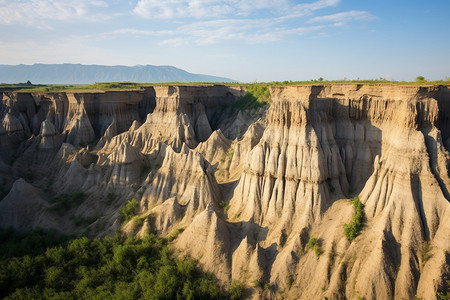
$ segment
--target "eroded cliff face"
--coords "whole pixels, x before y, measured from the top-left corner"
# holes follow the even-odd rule
[[[37,226],[46,228],[55,227],[64,232],[84,232],[93,236],[109,234],[120,228],[129,234],[144,234],[146,230],[176,237],[173,242],[178,254],[195,257],[204,269],[214,272],[225,288],[234,279],[246,284],[246,297],[261,298],[341,299],[363,297],[370,299],[437,298],[437,293],[449,290],[450,263],[450,212],[449,195],[450,93],[447,86],[420,86],[340,84],[336,85],[271,87],[271,105],[257,109],[239,110],[232,104],[245,92],[245,88],[220,86],[200,87],[166,86],[132,91],[97,93],[49,93],[45,94],[3,93],[0,109],[0,174],[2,182],[0,209],[0,227],[12,226],[23,230]],[[344,225],[352,221],[354,209],[349,200],[357,196],[364,205],[363,230],[351,243],[344,234]],[[139,204],[139,214],[124,225],[120,218],[120,209],[133,197]],[[82,200],[61,204],[61,199],[76,199],[70,195],[82,191]]]

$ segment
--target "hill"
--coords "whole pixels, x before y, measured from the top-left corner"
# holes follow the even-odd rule
[[[98,82],[121,82],[125,81],[138,82],[150,82],[154,83],[169,82],[232,82],[232,79],[207,75],[190,73],[184,70],[171,66],[155,66],[151,65],[123,66],[90,65],[74,64],[44,64],[22,65],[0,65],[0,83],[13,83],[30,81],[35,84],[86,84]]]

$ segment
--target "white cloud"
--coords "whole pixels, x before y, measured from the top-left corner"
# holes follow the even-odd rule
[[[352,10],[354,11],[343,12],[330,15],[313,17],[306,22],[309,23],[330,22],[334,22],[341,25],[343,23],[352,21],[357,20],[369,21],[377,19],[375,16],[365,11]]]
[[[314,2],[310,3],[298,4],[294,6],[293,7],[293,14],[302,14],[300,15],[308,14],[314,11],[322,9],[329,7],[335,6],[341,1],[339,0],[321,0]]]
[[[204,45],[217,43],[223,41],[237,41],[245,43],[265,43],[279,41],[290,35],[299,35],[322,29],[326,26],[302,26],[297,19],[310,15],[316,11],[337,5],[342,0],[312,0],[308,3],[297,4],[292,0],[281,0],[277,1],[269,0],[169,0],[165,1],[153,0],[139,0],[133,10],[135,14],[151,20],[176,19],[181,22],[185,22],[184,18],[192,18],[200,20],[165,32],[166,38],[157,44],[162,45],[182,46],[188,44]],[[132,33],[143,36],[158,35],[156,31],[132,31]],[[294,19],[297,25],[291,24]]]
[[[88,16],[92,17],[92,10],[98,10],[102,8],[108,7],[108,3],[104,1],[97,1],[79,0],[75,1],[71,0],[26,0],[10,1],[0,0],[0,24],[18,24],[31,26],[35,26],[43,28],[50,28],[47,22],[52,20],[63,21],[86,20],[97,20],[106,18],[106,15],[98,14],[94,16],[97,18],[88,18]]]
[[[247,16],[253,13],[263,10],[267,10],[274,14],[278,13],[283,15],[290,14],[306,14],[316,10],[336,5],[341,0],[321,0],[305,4],[294,4],[292,0],[281,0],[277,1],[267,0],[178,0],[168,0],[164,1],[156,0],[139,0],[133,11],[136,14],[146,18],[154,19],[194,17],[192,18],[207,18],[222,17],[234,15],[241,16]]]
[[[171,30],[144,30],[128,28],[114,31],[103,35],[103,38],[112,38],[118,35],[124,36],[129,35],[133,35],[137,37],[153,36],[164,37],[164,40],[158,42],[158,45],[182,46],[188,44],[207,45],[225,41],[238,41],[242,43],[253,44],[268,43],[281,40],[290,35],[301,35],[306,33],[322,29],[326,26],[309,26],[290,28],[282,25],[278,20],[270,19],[218,19],[220,20],[201,21],[181,26]]]

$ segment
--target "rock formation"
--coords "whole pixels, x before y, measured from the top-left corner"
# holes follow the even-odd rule
[[[22,93],[6,92],[1,94],[0,113],[0,226],[26,230],[34,227],[55,228],[62,232],[82,232],[90,236],[103,236],[120,229],[129,234],[143,234],[148,230],[170,237],[178,255],[188,255],[196,258],[203,269],[213,272],[225,289],[236,279],[245,286],[245,296],[250,298],[331,299],[407,299],[414,298],[433,299],[449,290],[450,267],[450,152],[450,92],[447,86],[412,86],[380,84],[334,84],[270,87],[270,105],[255,109],[238,109],[234,104],[245,92],[245,87],[207,86],[160,86],[131,91],[79,93]],[[347,237],[343,228],[354,219],[355,207],[349,200],[354,198],[362,204],[362,226],[355,239]],[[120,211],[131,198],[138,203],[137,215],[123,224]]]

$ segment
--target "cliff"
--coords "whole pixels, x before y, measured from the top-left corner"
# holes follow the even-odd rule
[[[437,298],[437,293],[448,291],[450,271],[450,207],[449,200],[450,92],[447,86],[417,86],[361,84],[336,84],[330,85],[270,87],[270,106],[241,110],[234,104],[245,91],[245,87],[210,86],[206,87],[164,86],[132,91],[93,93],[51,93],[35,94],[6,92],[1,94],[0,115],[0,174],[4,199],[0,201],[0,227],[12,226],[24,230],[38,226],[46,228],[56,227],[63,232],[84,232],[91,236],[107,235],[120,228],[128,234],[143,234],[147,229],[174,238],[173,245],[179,249],[178,254],[195,257],[204,269],[213,272],[225,288],[236,278],[246,286],[245,295],[252,298],[333,299],[351,298],[382,299]],[[356,198],[362,205],[362,227],[355,239],[347,237],[343,228],[354,220],[355,209],[350,200]],[[121,225],[120,208],[133,198],[139,202],[138,216]],[[81,192],[85,195],[82,200],[61,207],[58,200]],[[21,209],[22,203],[33,209]]]

